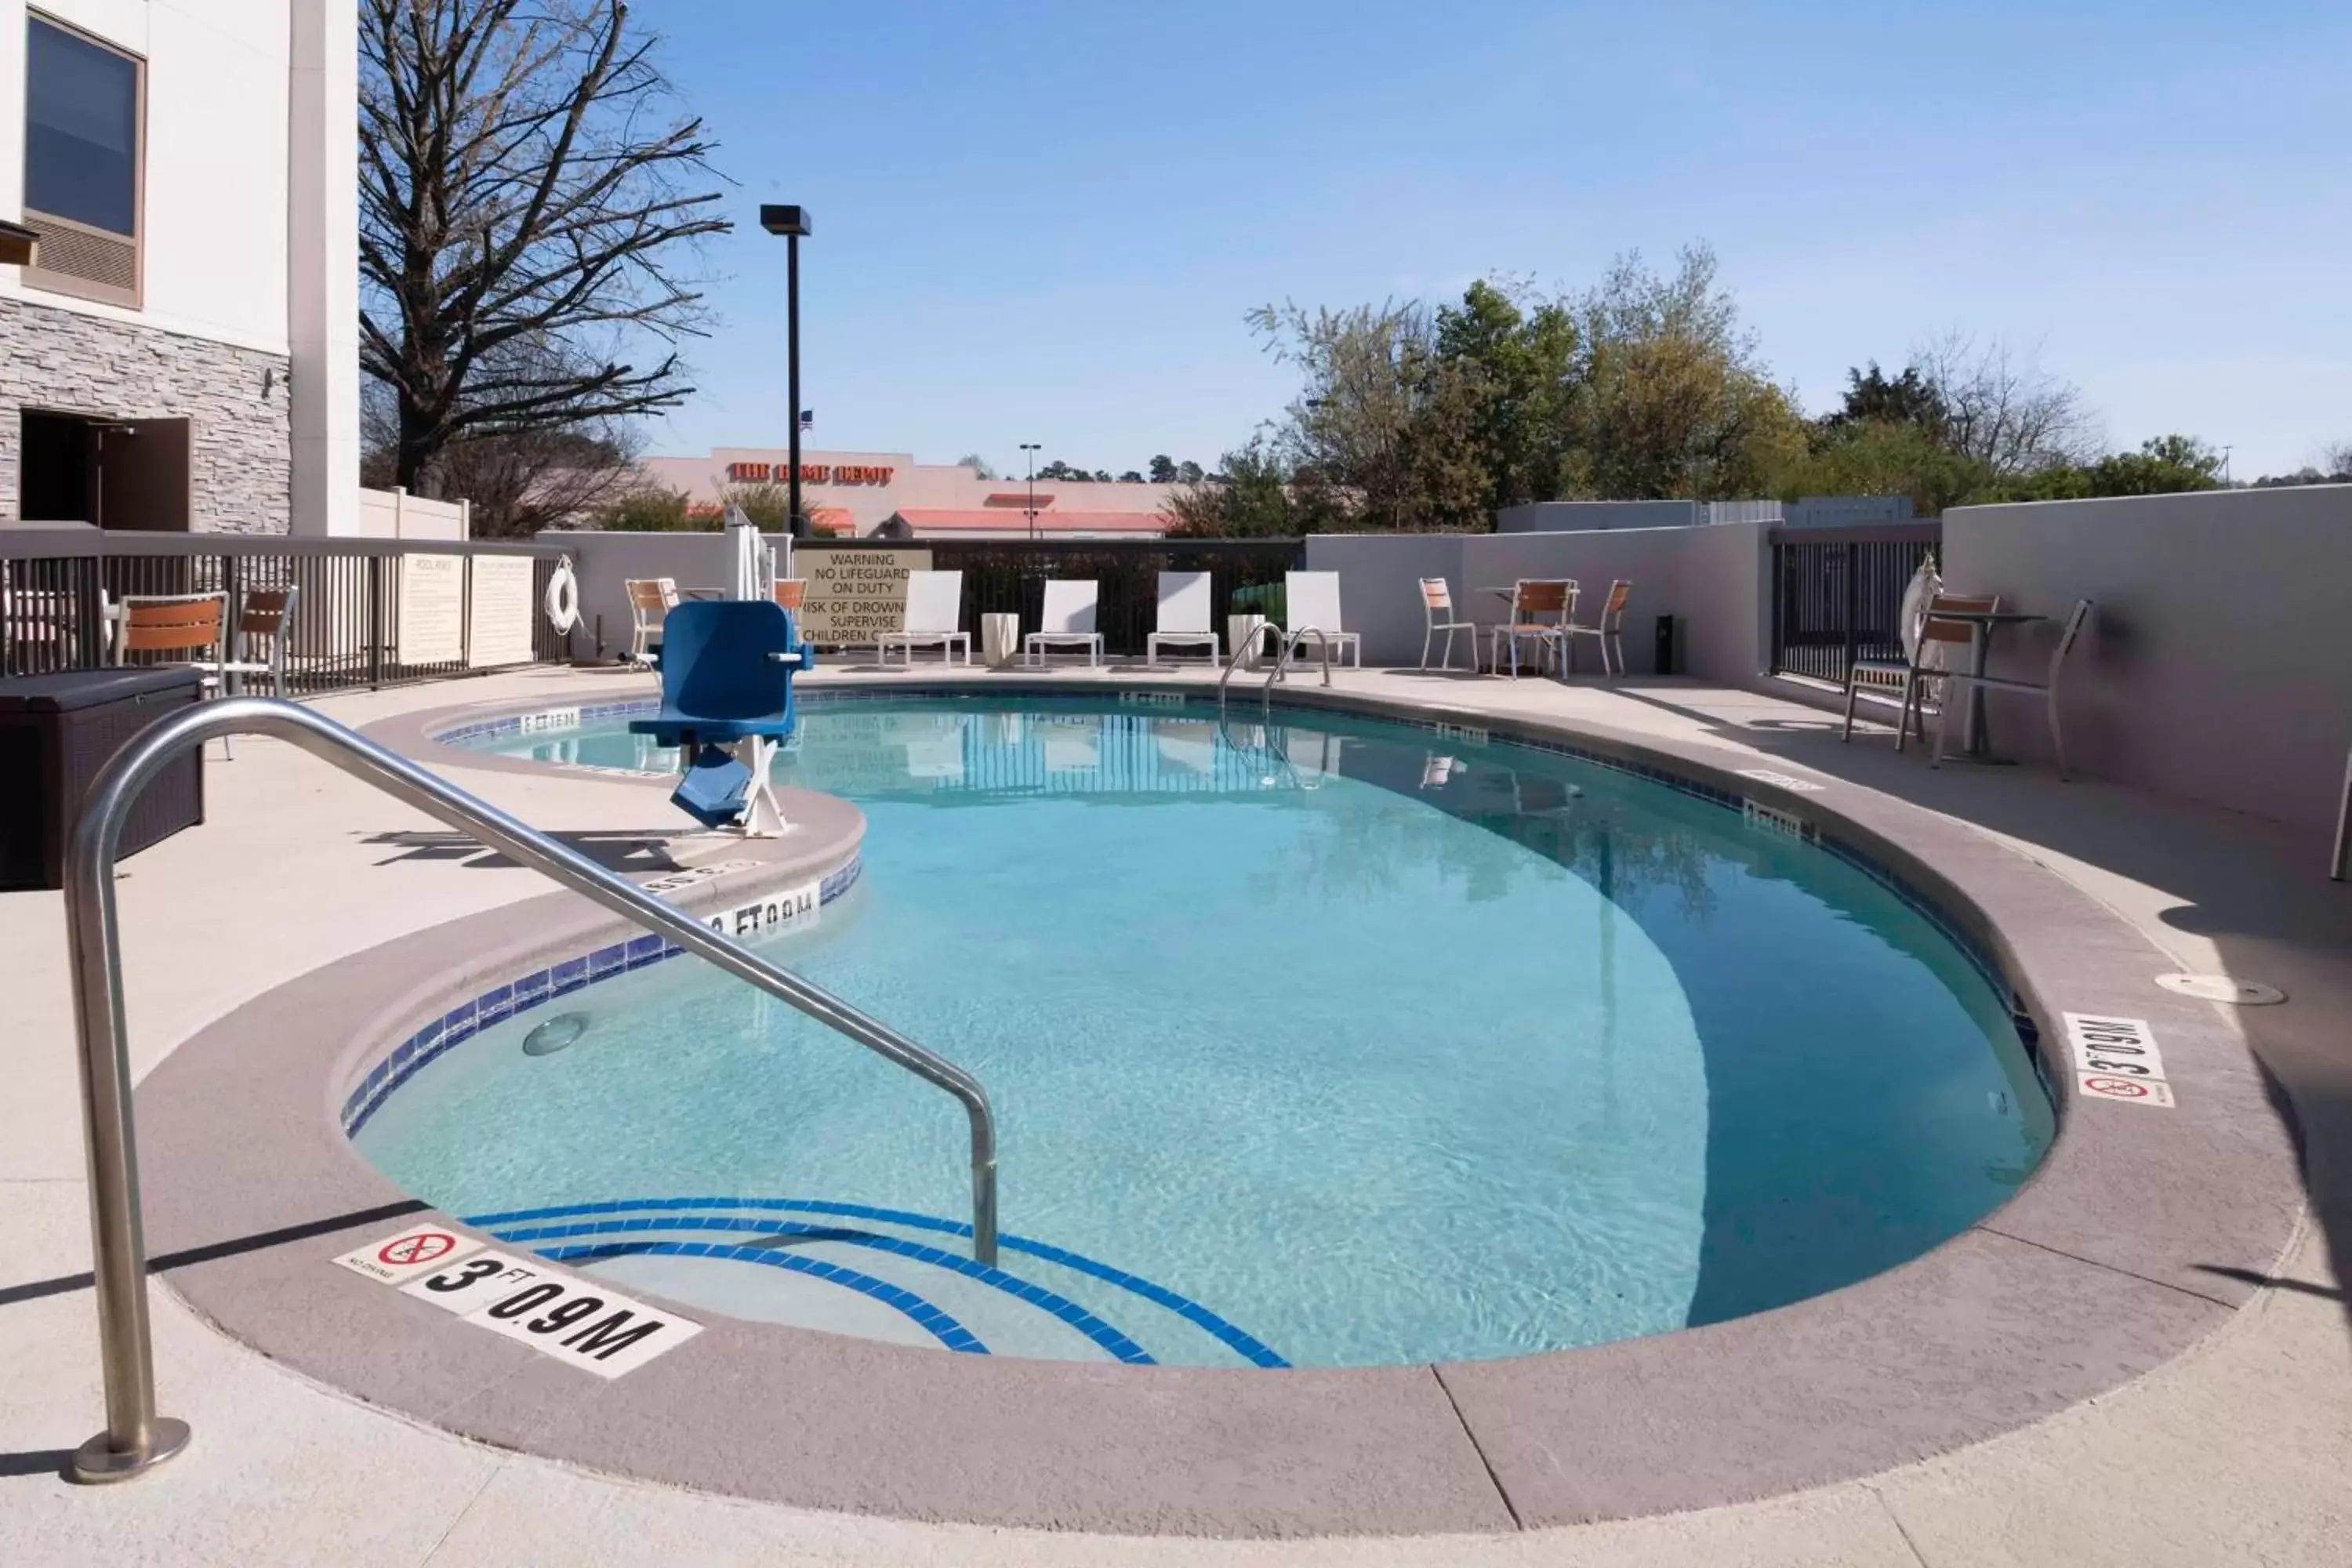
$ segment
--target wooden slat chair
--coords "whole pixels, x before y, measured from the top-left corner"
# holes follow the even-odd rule
[[[1489,662],[1498,673],[1502,669],[1504,646],[1509,647],[1511,678],[1518,678],[1520,643],[1531,639],[1538,644],[1538,672],[1548,651],[1557,659],[1565,645],[1565,627],[1571,616],[1579,587],[1573,580],[1519,580],[1515,583],[1507,620],[1491,628]]]
[[[226,662],[226,599],[224,594],[187,595],[131,595],[114,602],[110,612],[113,617],[112,663],[122,666],[130,654],[182,656],[142,661],[142,665],[187,668],[198,670],[203,692],[207,698],[220,691]],[[234,760],[229,738],[222,736],[225,758]]]
[[[2000,596],[1936,594],[1929,599],[1911,656],[1904,660],[1856,659],[1850,672],[1842,741],[1851,740],[1859,690],[1865,686],[1898,690],[1901,700],[1895,730],[1895,750],[1904,750],[1906,727],[1925,744],[1923,696],[1927,686],[1951,673],[1940,667],[1940,648],[1970,647],[1977,633],[1969,623],[1937,619],[1937,610],[1990,613],[2000,609]]]
[[[281,588],[247,590],[243,596],[230,651],[232,657],[221,662],[219,674],[257,674],[269,677],[272,696],[283,700],[289,696],[285,664],[289,651],[299,588],[291,584]],[[268,639],[265,658],[251,658],[253,639]]]
[[[679,594],[674,578],[629,579],[625,584],[632,617],[632,643],[626,658],[631,664],[654,666],[661,638],[661,627],[669,611],[679,603]]]
[[[1425,627],[1424,647],[1419,668],[1427,670],[1430,652],[1438,631],[1446,633],[1439,668],[1449,669],[1452,640],[1457,631],[1469,633],[1470,655],[1475,672],[1477,637],[1480,629],[1475,623],[1461,618],[1452,602],[1449,584],[1444,577],[1419,579],[1424,607]]]
[[[796,616],[802,611],[804,602],[807,581],[801,579],[776,579],[772,586],[774,601],[782,607]]]
[[[1621,678],[1627,672],[1622,641],[1622,626],[1633,584],[1627,580],[1613,581],[1596,624],[1590,626],[1577,625],[1571,617],[1563,622],[1560,641],[1566,666],[1564,673],[1572,675],[1574,638],[1583,636],[1594,636],[1602,656],[1604,679],[1613,675]]]
[[[2035,694],[2044,696],[2057,774],[2062,783],[2068,779],[2068,766],[2063,747],[2059,708],[2060,679],[2064,663],[2094,610],[2094,601],[2078,598],[2068,616],[2048,665],[2046,679],[2039,682],[1965,672],[1948,673],[1946,696],[1940,710],[1932,764],[1940,766],[1955,710],[1969,706],[1958,700],[1965,693],[1981,700],[1981,692],[2002,691]]]

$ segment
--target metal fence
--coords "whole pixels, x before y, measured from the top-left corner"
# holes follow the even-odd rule
[[[537,545],[90,531],[27,531],[0,532],[0,675],[27,675],[100,667],[113,659],[107,606],[131,595],[225,595],[231,616],[247,591],[291,586],[299,590],[287,660],[289,690],[297,694],[396,684],[478,669],[473,659],[472,591],[475,562],[488,556],[528,557],[532,561],[533,659],[549,662],[567,656],[562,640],[539,611],[560,550]],[[406,663],[401,658],[403,557],[413,553],[460,557],[458,658]]]
[[[1044,584],[1049,578],[1090,579],[1098,585],[1097,626],[1108,654],[1141,656],[1157,620],[1158,574],[1163,571],[1208,571],[1217,616],[1239,607],[1280,617],[1279,590],[1286,573],[1305,566],[1302,540],[1235,541],[1110,540],[1092,541],[923,540],[890,542],[891,547],[929,550],[934,569],[964,573],[961,626],[978,639],[982,614],[1018,613],[1024,632],[1037,629],[1042,617]],[[795,553],[806,560],[835,548],[875,548],[877,541],[807,541],[795,546]],[[1271,594],[1244,595],[1245,605],[1236,606],[1234,595],[1249,589],[1270,589]]]
[[[1903,658],[1900,608],[1905,589],[1922,561],[1940,547],[1940,524],[1925,522],[1859,528],[1778,529],[1770,534],[1773,561],[1772,672],[1813,678],[1843,686],[1856,658]]]

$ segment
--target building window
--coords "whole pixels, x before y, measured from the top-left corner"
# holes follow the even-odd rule
[[[28,285],[133,307],[140,302],[144,66],[140,59],[37,15],[28,16],[26,150],[25,220],[40,237],[37,264],[24,272]]]

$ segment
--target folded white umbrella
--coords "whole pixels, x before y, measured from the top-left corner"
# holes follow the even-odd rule
[[[762,568],[765,563],[765,548],[758,529],[740,507],[730,506],[724,519],[731,542],[732,575],[730,597],[737,600],[759,600],[768,597],[771,591],[763,581]]]

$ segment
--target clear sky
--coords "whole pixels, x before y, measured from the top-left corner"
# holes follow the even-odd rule
[[[1846,367],[1956,328],[2003,340],[2084,389],[2118,447],[2176,429],[2233,446],[2237,477],[2294,469],[2352,434],[2352,10],[2345,0],[1798,0],[1637,5],[1549,0],[1184,0],[929,1],[635,0],[688,104],[707,118],[744,228],[711,248],[721,333],[692,347],[699,393],[651,437],[656,451],[783,443],[783,247],[751,222],[760,201],[801,201],[815,222],[803,252],[803,402],[817,414],[812,445],[952,460],[969,450],[1016,469],[1024,439],[1086,467],[1139,468],[1156,451],[1212,464],[1288,400],[1296,381],[1252,342],[1243,312],[1284,297],[1309,305],[1453,295],[1483,271],[1580,288],[1626,248],[1667,264],[1681,243],[1707,240],[1777,375],[1814,412],[1833,403]]]

